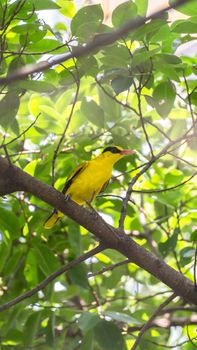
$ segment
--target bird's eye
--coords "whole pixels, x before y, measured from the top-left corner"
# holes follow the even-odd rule
[[[118,148],[114,147],[113,148],[111,151],[113,153],[120,153],[120,150]]]
[[[104,149],[103,153],[106,152],[110,152],[116,154],[120,153],[122,151],[116,147],[108,147]]]

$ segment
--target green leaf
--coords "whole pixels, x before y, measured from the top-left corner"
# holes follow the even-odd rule
[[[176,98],[176,93],[174,85],[170,82],[166,81],[159,83],[156,87],[153,92],[153,95],[156,111],[165,119],[170,112],[174,104],[175,96]]]
[[[2,274],[3,269],[6,264],[9,257],[11,248],[11,244],[6,244],[3,240],[0,245],[0,273]],[[1,225],[1,218],[0,220],[0,227],[2,230],[3,225]]]
[[[76,11],[76,7],[74,1],[66,0],[57,0],[58,5],[61,7],[60,12],[65,16],[70,18],[74,17]],[[57,23],[62,25],[64,24],[62,23]],[[65,30],[67,28],[61,28]]]
[[[193,22],[192,22],[188,20],[184,20],[183,22],[182,20],[180,24],[179,20],[177,25],[176,26],[176,21],[174,24],[172,28],[173,28],[173,32],[179,33],[192,34],[196,34],[197,30],[196,31],[196,27]]]
[[[131,40],[143,40],[146,38],[147,41],[151,41],[151,37],[159,30],[163,27],[162,26],[166,25],[166,21],[162,19],[154,19],[156,20],[152,20],[139,28],[131,32],[130,37]]]
[[[70,279],[71,279],[72,283],[78,285],[78,286],[83,288],[86,289],[88,288],[88,284],[87,273],[86,265],[84,263],[79,265],[78,265],[69,270],[68,274]]]
[[[48,324],[46,328],[46,343],[51,347],[53,346],[54,348],[55,342],[55,336],[56,338],[55,331],[55,322],[56,316],[55,312],[52,312],[49,318]]]
[[[81,241],[82,239],[79,231],[79,227],[76,223],[71,221],[70,223],[69,221],[68,232],[68,238],[70,246],[70,250],[74,251],[73,252],[73,255],[76,256],[80,255],[82,252]]]
[[[164,43],[169,40],[173,40],[172,34],[170,28],[168,24],[163,24],[158,30],[154,32],[149,35],[151,43],[158,42],[164,42]]]
[[[192,261],[194,257],[195,253],[195,249],[194,249],[190,247],[186,247],[180,250],[180,263],[182,267],[184,267]]]
[[[59,268],[59,263],[57,257],[55,257],[52,251],[46,245],[42,244],[37,244],[35,248],[35,252],[37,256],[37,260],[39,263],[39,265],[38,266],[45,276],[47,276]]]
[[[195,242],[197,241],[197,229],[193,231],[191,235],[191,240]]]
[[[80,350],[94,350],[94,333],[91,329],[91,331],[87,332],[83,338],[80,346]]]
[[[89,28],[89,33],[95,32],[96,30],[102,22],[104,17],[102,8],[100,4],[96,5],[94,5],[82,7],[76,14],[73,18],[71,23],[71,27],[72,35],[75,36],[81,36],[80,32],[81,31],[83,31],[83,36],[85,32],[85,36],[86,35],[88,34],[88,30]]]
[[[104,113],[103,111],[95,101],[93,100],[88,101],[88,99],[83,98],[81,106],[81,109],[82,113],[90,122],[99,127],[104,127]]]
[[[185,258],[193,258],[195,253],[195,249],[190,247],[186,247],[184,248],[180,251],[181,255]]]
[[[164,53],[159,53],[161,54],[157,54],[154,56],[154,60],[157,60],[161,64],[165,64],[174,65],[181,64],[182,62],[180,58],[175,55]]]
[[[40,320],[41,316],[41,312],[35,312],[31,315],[30,316],[25,324],[23,334],[23,345],[26,346],[31,346],[38,330]]]
[[[58,41],[54,39],[42,39],[41,41],[30,44],[27,48],[27,51],[31,53],[32,52],[41,53],[53,51],[53,54],[57,54],[64,53],[68,51],[69,50],[65,47],[57,48],[62,45],[62,42]]]
[[[181,171],[177,169],[172,169],[174,170],[170,170],[165,176],[165,179],[164,180],[167,187],[174,186],[172,185],[177,185],[182,182],[183,178],[184,180],[184,175]]]
[[[33,249],[27,254],[24,270],[24,275],[26,280],[31,288],[35,286],[38,282],[38,262],[36,253],[34,249]]]
[[[39,160],[34,160],[32,161],[26,165],[24,169],[23,170],[27,173],[32,176],[34,176],[37,164],[39,163]]]
[[[87,57],[82,57],[77,60],[78,68],[79,71],[81,76],[86,75],[93,76],[94,78],[98,71],[99,70],[97,61],[94,56],[85,56]]]
[[[57,5],[54,1],[50,0],[41,0],[43,1],[35,0],[29,0],[28,2],[32,4],[36,11],[37,10],[49,10],[58,9],[61,7]]]
[[[115,350],[113,349],[120,350],[126,350],[125,346],[124,339],[118,327],[111,322],[108,322],[104,320],[102,320],[95,326],[94,330],[95,334],[95,338],[102,350]]]
[[[105,91],[104,91],[100,88],[98,88],[99,96],[99,104],[104,112],[105,113],[105,117],[107,121],[114,121],[119,119],[120,117],[120,106],[113,98],[114,93],[113,92],[112,88],[108,85],[106,83],[103,87]],[[112,98],[110,97],[108,96],[112,96]]]
[[[6,274],[9,275],[12,273],[14,273],[15,269],[17,269],[17,268],[22,260],[23,255],[24,251],[22,246],[17,246],[13,251],[11,255],[7,260],[6,267]]]
[[[148,51],[147,52],[146,48],[139,48],[141,49],[136,49],[133,55],[132,62],[132,67],[138,66],[145,62],[145,61],[150,60],[151,57],[154,57],[157,52],[160,51],[160,48],[156,48],[152,50]]]
[[[6,333],[6,341],[10,343],[11,344],[18,344],[22,343],[23,339],[23,335],[22,331],[17,330],[19,329],[15,329],[11,328],[13,329],[8,329]]]
[[[114,67],[117,71],[115,72],[114,70],[113,73],[116,73],[116,75],[120,75],[119,72],[118,68],[122,68],[128,71],[128,66],[131,62],[131,57],[128,50],[125,46],[121,45],[114,44],[114,45],[109,46],[102,50],[102,55],[101,59],[100,59],[105,69],[108,68],[110,68],[110,72]]]
[[[24,44],[26,41],[26,46],[27,44],[27,40],[32,43],[33,42],[37,42],[43,38],[46,34],[47,32],[47,28],[39,23],[28,23],[24,24],[18,25],[12,28],[12,31],[15,33],[19,33],[20,35],[20,39],[21,45],[24,40]],[[28,35],[28,36],[25,35],[29,34]]]
[[[173,124],[177,119],[179,123],[180,121],[181,120],[187,120],[187,119],[189,115],[188,116],[188,111],[186,109],[180,108],[173,108],[170,113],[168,117],[172,120],[173,120]]]
[[[137,5],[137,14],[140,16],[145,17],[147,12],[148,6],[148,0],[135,0],[135,4]]]
[[[145,98],[148,104],[153,108],[155,107],[155,102],[153,97],[148,95],[144,95]]]
[[[89,312],[83,312],[78,320],[78,325],[82,332],[85,334],[91,330],[100,322],[100,318],[97,314]]]
[[[55,88],[53,84],[49,82],[41,81],[30,80],[26,80],[26,81],[19,82],[17,85],[22,88],[25,89],[32,91],[39,92],[51,92],[55,90]]]
[[[11,126],[14,121],[15,118],[19,108],[20,102],[20,98],[19,100],[18,94],[13,91],[14,92],[7,92],[7,94],[1,99],[0,104],[0,125],[1,125],[6,129],[10,126]]]
[[[191,2],[191,0],[185,4],[180,6],[177,9],[176,7],[176,11],[178,11],[188,16],[192,16],[197,15],[197,5],[196,0],[192,0]],[[173,6],[173,4],[177,1],[173,0],[169,0],[169,5],[172,6]]]
[[[112,320],[118,321],[129,325],[130,324],[140,324],[140,322],[136,320],[136,319],[129,315],[125,313],[109,311],[105,313],[106,316],[112,318]]]
[[[131,20],[137,16],[137,8],[136,4],[131,1],[126,1],[115,8],[112,14],[112,22],[114,26],[115,27],[119,27],[124,24],[126,22]]]
[[[19,220],[15,213],[10,210],[7,210],[3,208],[0,208],[1,215],[0,216],[0,227],[3,227],[6,231],[7,229],[9,233],[12,238],[16,238],[20,237],[21,233]]]
[[[76,34],[75,32],[75,37],[77,37],[79,42],[83,42],[92,40],[95,35],[95,34],[99,32],[100,23],[98,22],[88,21],[81,24],[80,25],[77,29]]]
[[[177,241],[179,232],[180,232],[179,229],[175,229],[172,235],[164,242],[160,242],[159,245],[159,250],[162,254],[164,258],[165,257],[176,248]]]
[[[196,106],[197,106],[197,92],[193,91],[195,92],[192,92],[191,96],[190,94],[191,103]]]
[[[133,82],[133,78],[129,77],[118,77],[114,79],[111,82],[112,87],[117,95],[120,93],[129,89]]]

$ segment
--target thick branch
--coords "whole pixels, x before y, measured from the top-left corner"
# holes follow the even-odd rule
[[[71,52],[62,55],[50,61],[42,61],[38,63],[34,64],[30,64],[23,67],[10,74],[5,78],[0,78],[0,85],[10,84],[15,81],[26,78],[28,75],[44,71],[56,65],[75,57],[76,58],[84,56],[94,52],[104,46],[109,45],[115,42],[115,41],[129,33],[131,31],[136,29],[140,27],[149,21],[160,17],[166,12],[183,4],[187,3],[191,0],[176,0],[173,6],[169,6],[147,17],[139,17],[128,22],[118,29],[107,33],[95,36],[92,41],[79,47],[77,47]]]
[[[7,160],[0,157],[0,195],[3,196],[12,193],[16,191],[22,191],[23,189],[17,181],[17,179],[15,175],[15,170]],[[2,158],[2,162],[1,160]]]
[[[31,194],[46,202],[59,210],[71,218],[91,232],[101,240],[105,246],[119,251],[132,262],[149,272],[172,289],[175,293],[193,304],[197,305],[197,294],[191,281],[181,274],[169,266],[163,261],[157,257],[152,255],[129,237],[123,234],[121,236],[119,230],[114,228],[109,225],[97,214],[91,212],[78,205],[70,200],[66,202],[64,195],[53,188],[41,182],[15,166],[11,166],[7,160],[1,157],[0,158],[0,195],[4,195],[18,190],[22,190]],[[5,183],[8,192],[6,192],[4,184]]]

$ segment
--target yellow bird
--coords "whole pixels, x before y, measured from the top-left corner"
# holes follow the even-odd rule
[[[136,151],[130,150],[125,150],[118,146],[112,146],[104,149],[102,153],[98,156],[89,161],[86,161],[77,166],[73,171],[68,177],[64,186],[62,192],[69,200],[69,198],[80,205],[86,204],[87,202],[91,203],[92,200],[101,192],[105,189],[111,177],[113,165],[123,157],[126,155],[132,154]],[[64,214],[56,209],[54,209],[53,213],[48,217],[44,224],[44,228],[48,229],[52,228],[55,224]]]

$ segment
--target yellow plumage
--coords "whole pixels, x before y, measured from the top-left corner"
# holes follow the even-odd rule
[[[108,183],[111,177],[113,165],[124,156],[128,154],[131,154],[135,151],[124,150],[120,147],[115,146],[113,147],[107,147],[100,155],[89,161],[87,161],[79,165],[68,177],[62,192],[71,199],[80,205],[86,204],[86,202],[91,202],[98,194],[104,190]],[[58,220],[63,214],[55,209],[46,221],[44,225],[45,228],[48,229],[52,228]]]

